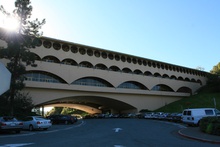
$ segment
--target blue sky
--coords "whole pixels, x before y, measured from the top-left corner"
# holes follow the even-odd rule
[[[220,4],[220,0],[31,0],[33,8],[33,12],[32,19],[37,18],[41,20],[45,17],[46,23],[42,29],[44,36],[77,43],[123,53],[173,64],[191,68],[203,67],[205,71],[209,72],[212,68],[220,62]],[[3,5],[10,13],[14,8],[14,0],[0,0],[0,5]]]

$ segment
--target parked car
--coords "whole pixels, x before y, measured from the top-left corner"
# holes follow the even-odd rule
[[[198,126],[200,122],[200,119],[204,118],[202,117],[215,116],[220,116],[220,111],[214,108],[198,108],[194,109],[187,109],[183,110],[182,115],[182,122],[189,125],[194,125]]]
[[[52,126],[51,122],[50,120],[45,118],[41,116],[27,116],[23,121],[23,129],[28,129],[30,131],[37,130],[41,129],[46,130]]]
[[[16,133],[20,133],[20,130],[21,132],[23,126],[23,122],[22,121],[18,121],[15,117],[9,116],[2,116],[4,117],[0,117],[0,131],[15,131]]]
[[[182,113],[176,113],[176,114],[172,116],[172,121],[175,122],[182,122]]]
[[[77,122],[77,117],[69,115],[51,115],[47,118],[51,120],[52,124],[72,124],[76,122]]]

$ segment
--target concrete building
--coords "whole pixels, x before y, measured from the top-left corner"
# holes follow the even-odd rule
[[[37,42],[38,46],[29,50],[36,55],[36,61],[37,67],[27,67],[26,82],[26,87],[25,91],[29,92],[36,107],[54,106],[69,107],[79,109],[91,113],[111,112],[112,113],[137,112],[143,109],[154,110],[172,102],[188,97],[193,94],[202,86],[206,85],[207,73],[198,70],[158,61],[112,51],[89,46],[45,37],[39,38],[32,40]],[[4,41],[0,41],[0,46],[4,46],[8,45]],[[6,62],[5,58],[0,60]]]

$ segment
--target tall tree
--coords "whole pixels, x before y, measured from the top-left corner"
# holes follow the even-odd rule
[[[32,8],[30,0],[16,0],[15,3],[15,8],[12,14],[8,13],[4,8],[3,6],[0,7],[0,11],[5,15],[8,17],[12,17],[16,18],[19,24],[18,28],[17,30],[12,32],[4,30],[1,35],[1,39],[5,41],[7,43],[7,47],[5,48],[0,49],[0,58],[5,58],[9,60],[7,67],[10,71],[12,75],[11,78],[11,84],[9,92],[10,106],[10,110],[12,116],[14,113],[14,101],[15,95],[25,87],[24,80],[24,75],[26,71],[26,66],[29,65],[35,66],[34,61],[34,54],[32,54],[29,50],[30,48],[34,48],[37,44],[32,40],[36,37],[38,37],[42,35],[42,33],[38,31],[40,30],[42,25],[46,23],[44,18],[41,22],[37,19],[33,20],[30,20],[31,16]]]
[[[215,74],[220,75],[220,61],[217,65],[213,66],[213,68],[210,72],[213,74]]]

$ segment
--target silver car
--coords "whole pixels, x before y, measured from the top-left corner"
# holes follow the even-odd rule
[[[46,130],[52,126],[51,122],[50,120],[45,118],[41,116],[28,116],[24,119],[23,124],[23,129],[28,129],[29,131],[38,130],[43,129],[41,130]]]
[[[0,117],[0,131],[15,131],[16,133],[20,133],[21,130],[23,126],[23,122],[19,121],[14,117],[8,116],[2,116],[4,117]]]

